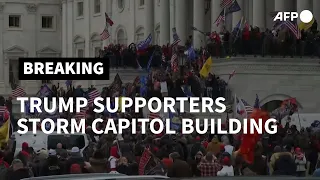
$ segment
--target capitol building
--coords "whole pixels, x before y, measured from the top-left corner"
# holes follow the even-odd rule
[[[236,0],[242,9],[226,16],[225,24],[217,27],[214,22],[222,10],[220,6],[221,0],[0,0],[0,68],[0,93],[8,96],[11,92],[10,82],[18,78],[18,57],[95,57],[103,46],[110,44],[125,44],[136,43],[143,40],[151,33],[153,40],[153,44],[163,45],[172,42],[172,28],[175,28],[183,44],[191,34],[195,48],[205,45],[206,38],[200,33],[191,29],[193,27],[205,32],[220,31],[223,25],[230,31],[237,24],[242,17],[246,22],[263,30],[272,27],[273,22],[271,14],[276,11],[301,11],[307,9],[312,11],[315,19],[320,19],[320,0]],[[226,61],[215,61],[214,71],[223,78],[227,78],[230,72],[236,68],[237,74],[230,84],[234,89],[235,93],[251,102],[255,99],[252,94],[259,93],[264,103],[276,99],[283,99],[289,97],[301,97],[303,92],[305,97],[299,102],[308,109],[319,106],[314,101],[320,89],[320,69],[316,61],[289,59],[283,61],[278,59],[268,60],[240,58],[232,59]],[[132,82],[133,78],[142,73],[141,71],[126,69],[111,70],[110,78],[112,79],[116,73],[119,73],[124,82]],[[41,85],[41,81],[23,81],[18,83],[30,94],[35,94]],[[105,29],[105,11],[114,22],[113,27],[108,27],[111,37],[103,42],[100,37],[100,33]],[[81,81],[84,87],[91,85],[101,87],[111,82],[93,81]],[[303,88],[297,89],[294,84],[301,84]],[[255,82],[255,86],[249,86],[247,82]],[[273,65],[281,61],[284,65],[279,66]],[[294,89],[293,94],[288,93],[288,89]],[[271,82],[261,81],[267,77]],[[61,80],[60,84],[65,84]]]

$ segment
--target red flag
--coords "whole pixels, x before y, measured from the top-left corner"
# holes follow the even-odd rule
[[[111,19],[107,14],[106,12],[105,14],[106,24],[110,24],[108,25],[113,26],[114,23]]]
[[[249,126],[247,128],[248,133],[242,135],[242,139],[240,147],[238,152],[240,153],[247,162],[248,163],[253,163],[254,159],[255,148],[258,141],[260,140],[261,136],[255,129],[254,134],[249,134],[250,132],[250,124],[249,122],[245,125]],[[265,122],[270,118],[269,113],[261,110],[260,109],[256,109],[251,113],[250,118],[250,119],[254,119],[257,123],[258,125],[258,120],[261,119],[263,120],[262,124],[263,128],[265,126]]]
[[[149,150],[147,149],[145,149],[140,159],[139,168],[139,175],[144,175],[146,165],[148,164],[151,158],[151,154]]]

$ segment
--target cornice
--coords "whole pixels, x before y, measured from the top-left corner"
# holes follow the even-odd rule
[[[224,59],[214,60],[213,67],[213,73],[222,75],[225,74],[229,74],[232,70],[236,70],[237,74],[258,74],[289,75],[289,74],[296,75],[300,74],[303,75],[320,75],[320,68],[319,59],[314,59],[308,58],[310,59],[294,58],[232,58],[228,59]]]

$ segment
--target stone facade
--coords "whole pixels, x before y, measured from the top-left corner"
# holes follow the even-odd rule
[[[300,107],[300,111],[303,113],[316,113],[320,112],[319,107],[320,103],[320,99],[318,94],[320,89],[319,82],[320,84],[320,68],[318,59],[285,58],[257,58],[249,57],[245,58],[239,57],[228,59],[214,60],[214,66],[212,71],[227,81],[230,73],[234,70],[236,71],[236,75],[230,80],[229,85],[233,92],[236,96],[245,99],[248,103],[253,105],[256,96],[254,95],[258,94],[260,98],[260,105],[262,105],[273,100],[283,100],[292,97],[296,97]]]

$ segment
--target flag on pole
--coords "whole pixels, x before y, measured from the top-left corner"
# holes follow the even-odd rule
[[[241,99],[242,105],[243,103],[245,110],[247,119],[249,116],[250,118],[250,114],[253,112],[254,108],[250,105],[243,99]]]
[[[231,5],[230,7],[226,8],[226,13],[224,14],[230,14],[236,12],[241,11],[241,8],[238,2],[236,1],[238,0],[235,0]]]
[[[88,104],[92,104],[94,101],[94,99],[100,96],[100,92],[97,90],[96,89],[92,90],[92,91],[88,93],[89,98],[88,99]]]
[[[138,43],[137,48],[139,50],[143,50],[147,48],[149,48],[147,47],[151,44],[152,40],[152,37],[151,32],[146,39]]]
[[[256,96],[254,107],[256,109],[260,109],[260,104],[259,103],[260,101],[257,93]]]
[[[215,24],[218,26],[220,25],[220,23],[225,21],[225,16],[224,9],[223,9],[214,23]]]
[[[222,0],[220,4],[220,7],[223,9],[227,7],[233,3],[233,0]]]
[[[26,95],[26,93],[24,89],[18,85],[15,85],[17,86],[13,89],[12,90],[12,98],[22,97]]]
[[[109,14],[105,13],[106,25],[114,26],[113,25],[114,23],[108,15]]]
[[[296,22],[286,21],[282,23],[284,24],[283,25],[287,27],[294,35],[296,38],[297,39],[301,39],[301,32]]]
[[[229,80],[235,75],[236,71],[234,69],[233,71],[229,76]]]
[[[174,47],[180,43],[181,41],[176,31],[176,28],[172,28],[173,36],[173,44],[172,42],[171,46]]]
[[[177,54],[173,54],[171,58],[171,67],[173,71],[173,72],[177,72],[178,70],[178,58]]]
[[[103,31],[100,35],[101,40],[107,40],[110,36],[110,32],[109,34],[108,30],[106,26]]]

